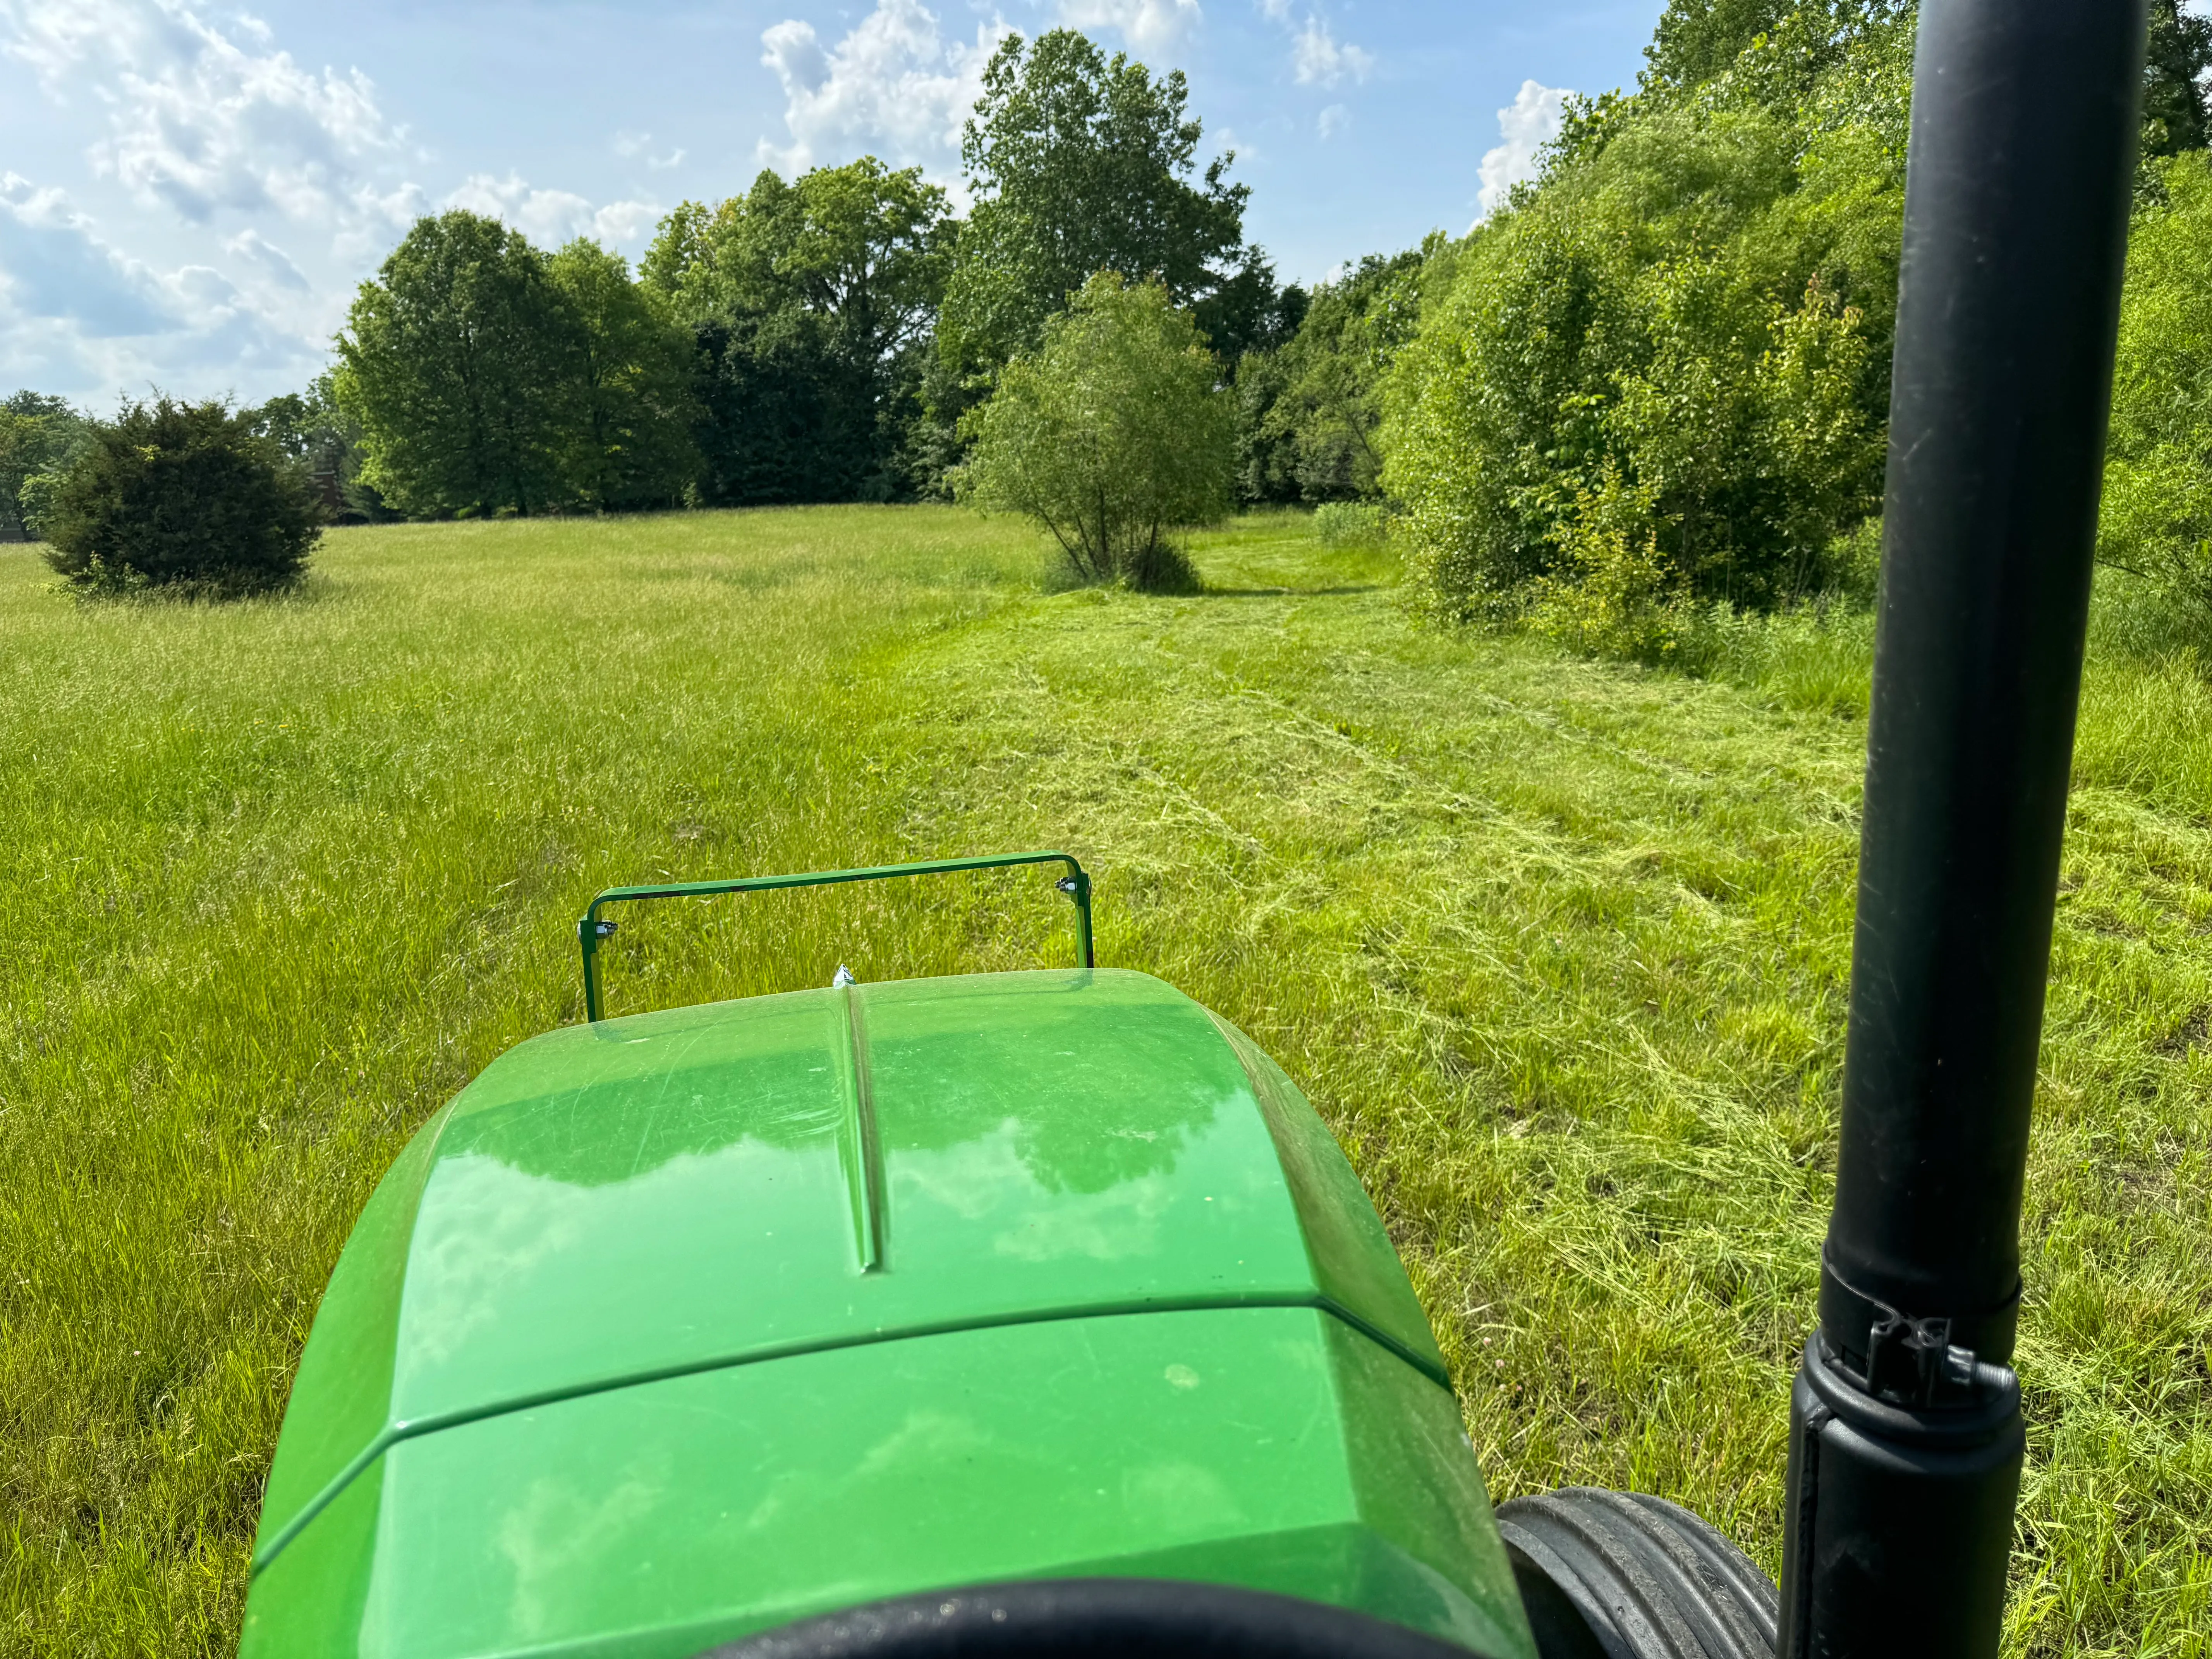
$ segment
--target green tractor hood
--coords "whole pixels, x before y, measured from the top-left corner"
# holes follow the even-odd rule
[[[571,1026],[523,1042],[495,1062],[416,1136],[372,1199],[333,1276],[296,1378],[261,1518],[246,1653],[687,1655],[744,1632],[876,1597],[989,1580],[1081,1573],[1196,1578],[1334,1601],[1506,1659],[1528,1653],[1528,1635],[1437,1349],[1381,1224],[1328,1133],[1293,1085],[1243,1035],[1159,981],[1136,973],[1076,969],[841,987]]]

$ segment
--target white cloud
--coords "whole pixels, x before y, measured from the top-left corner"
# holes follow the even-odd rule
[[[1060,0],[1059,19],[1066,26],[1085,30],[1107,27],[1117,30],[1139,52],[1155,52],[1178,46],[1203,18],[1198,0]]]
[[[566,191],[533,188],[512,171],[504,179],[488,173],[472,174],[445,198],[445,207],[464,209],[501,220],[542,246],[556,246],[580,236],[588,236],[605,245],[617,246],[635,242],[659,220],[664,210],[653,204],[625,199],[594,209],[586,198]]]
[[[388,246],[428,210],[423,188],[410,180],[382,190],[372,183],[359,184],[348,198],[339,233],[333,238],[332,252],[342,263],[356,268]]]
[[[92,339],[137,336],[163,331],[178,325],[173,297],[146,266],[121,254],[96,235],[89,221],[71,209],[63,191],[37,188],[11,172],[0,178],[0,292],[17,318],[66,320]]]
[[[266,25],[240,14],[217,23],[188,0],[0,0],[0,50],[32,66],[50,94],[64,102],[85,89],[109,109],[111,132],[90,153],[96,169],[115,177],[143,202],[166,204],[188,222],[205,222],[220,210],[277,210],[300,220],[349,216],[357,203],[366,174],[397,157],[404,135],[381,115],[371,82],[358,71],[307,70],[274,46]]]
[[[281,288],[297,293],[307,293],[311,286],[306,275],[287,252],[265,240],[258,231],[249,228],[224,242],[224,248]]]
[[[644,241],[665,215],[665,210],[656,204],[628,199],[600,206],[592,216],[592,235],[610,248],[635,246]]]
[[[1232,155],[1238,161],[1248,163],[1265,159],[1265,153],[1261,148],[1244,137],[1236,129],[1225,125],[1213,131],[1212,136],[1217,155]]]
[[[1486,217],[1502,205],[1515,184],[1534,178],[1538,151],[1562,128],[1565,100],[1572,94],[1568,89],[1547,88],[1533,79],[1525,80],[1512,105],[1497,112],[1502,143],[1484,155],[1480,167],[1481,217]]]
[[[58,189],[38,189],[16,174],[0,175],[0,356],[20,379],[69,394],[149,384],[183,370],[199,379],[297,380],[320,356],[318,347],[263,314],[222,272],[193,264],[164,275],[111,246]]]
[[[961,127],[979,92],[981,70],[1006,25],[979,25],[973,43],[941,37],[937,18],[916,0],[878,0],[878,6],[839,41],[825,50],[811,23],[789,18],[763,33],[763,64],[776,72],[785,95],[788,145],[759,141],[760,161],[793,175],[823,161],[878,149],[901,163],[941,161],[957,148]]]
[[[1348,130],[1351,124],[1351,112],[1346,106],[1340,103],[1326,106],[1320,112],[1317,121],[1318,136],[1325,142]]]
[[[621,131],[615,136],[613,148],[616,154],[627,159],[642,159],[648,168],[655,171],[671,169],[682,162],[687,152],[681,147],[673,148],[665,156],[655,156],[651,154],[652,137],[651,133]]]
[[[1337,42],[1326,21],[1316,14],[1310,14],[1303,28],[1293,40],[1292,59],[1296,82],[1333,89],[1347,77],[1356,82],[1364,82],[1375,64],[1372,54],[1352,44]]]

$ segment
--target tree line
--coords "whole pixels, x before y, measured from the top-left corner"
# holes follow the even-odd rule
[[[1187,85],[1062,28],[998,48],[963,137],[967,214],[919,173],[867,158],[787,179],[764,171],[744,194],[670,213],[636,269],[587,240],[546,252],[499,222],[460,211],[420,221],[356,298],[328,375],[238,418],[307,481],[328,517],[474,516],[959,495],[1039,515],[1082,568],[1169,573],[1164,529],[1237,503],[1366,503],[1388,520],[1420,605],[1437,618],[1519,621],[1591,648],[1664,659],[1702,605],[1767,610],[1819,594],[1864,599],[1872,582],[1897,280],[1916,8],[1911,0],[1670,0],[1634,90],[1573,100],[1534,179],[1470,233],[1358,260],[1312,289],[1283,284],[1243,229],[1249,193],[1225,156],[1202,167]],[[2145,610],[2212,635],[2212,336],[2197,325],[2212,277],[2212,162],[2206,155],[2212,22],[2154,0],[2101,556],[2142,586]],[[23,393],[0,423],[0,529],[29,524],[83,433],[80,416]],[[1177,410],[1176,431],[1101,413],[1109,395]],[[1015,453],[1089,467],[1088,483],[1017,477]],[[1108,483],[1122,499],[1058,520],[1042,504]]]
[[[1224,362],[1277,343],[1304,296],[1279,288],[1266,256],[1243,236],[1247,186],[1229,181],[1231,156],[1198,166],[1201,132],[1179,71],[1162,76],[1066,28],[1002,42],[986,69],[962,149],[975,204],[963,218],[918,168],[894,169],[872,156],[787,179],[765,170],[741,196],[680,205],[663,221],[636,270],[587,240],[548,252],[500,223],[460,210],[420,221],[355,300],[321,402],[359,434],[355,501],[416,516],[905,499],[944,493],[963,447],[959,422],[1097,272],[1158,284]]]
[[[1870,599],[1884,465],[1917,7],[1905,0],[1671,0],[1635,91],[1574,101],[1534,179],[1469,236],[1431,250],[1419,273],[1419,319],[1384,377],[1380,475],[1416,592],[1432,615],[1519,619],[1585,647],[1663,661],[1712,605],[1766,610],[1820,595]],[[2212,337],[2198,321],[2212,293],[2212,186],[2205,152],[2212,22],[2154,0],[2101,554],[2145,574],[2150,610],[2193,609],[2196,637],[2212,643]]]

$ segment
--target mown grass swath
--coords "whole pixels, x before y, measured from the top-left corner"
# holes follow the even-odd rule
[[[1545,643],[1408,629],[1384,552],[1318,544],[1303,517],[1249,519],[1194,546],[1206,594],[1037,593],[1042,548],[1027,532],[941,509],[849,509],[338,531],[299,595],[223,607],[58,603],[31,550],[0,556],[0,750],[18,759],[0,858],[15,902],[0,1040],[0,1649],[219,1653],[234,1632],[258,1492],[296,1349],[353,1213],[410,1131],[507,1043],[579,1013],[573,920],[600,885],[1063,844],[1097,875],[1099,960],[1157,971],[1250,1030],[1310,1091],[1387,1215],[1446,1349],[1495,1497],[1577,1480],[1678,1497],[1774,1564],[1790,1367],[1811,1317],[1840,1065],[1868,662],[1863,618],[1735,623],[1706,681],[1572,659]],[[2023,1370],[2033,1440],[2008,1638],[2012,1653],[2204,1653],[2212,1624],[2212,695],[2192,669],[2094,653],[2082,719],[2029,1183]],[[1046,877],[1000,876],[636,908],[605,957],[611,1011],[824,982],[841,960],[866,978],[1067,960],[1071,914]]]

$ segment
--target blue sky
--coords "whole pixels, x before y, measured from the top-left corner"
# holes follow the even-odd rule
[[[668,206],[740,191],[763,164],[786,171],[872,152],[955,182],[957,129],[994,36],[1069,22],[1155,66],[1186,70],[1210,146],[1233,145],[1253,196],[1247,227],[1287,279],[1314,280],[1359,253],[1407,246],[1434,227],[1462,232],[1519,171],[1555,116],[1559,90],[1595,91],[1632,82],[1662,0],[866,0],[842,7],[805,0],[610,5],[532,0],[363,0],[346,7],[277,0],[246,12],[204,0],[0,0],[0,392],[27,385],[100,407],[148,389],[254,398],[299,386],[321,367],[349,296],[418,213],[458,204],[498,214],[548,245],[585,233],[634,258]]]

